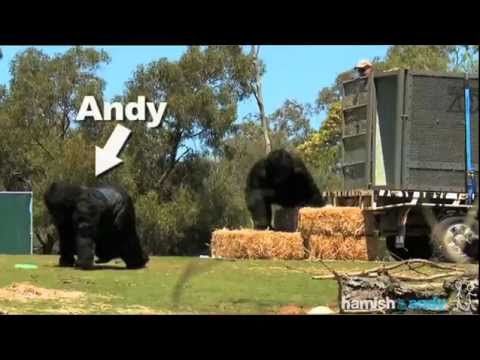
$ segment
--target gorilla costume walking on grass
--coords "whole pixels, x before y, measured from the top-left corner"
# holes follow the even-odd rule
[[[267,157],[260,160],[252,167],[248,175],[246,189],[245,193],[247,206],[251,214],[254,224],[254,228],[259,230],[272,228],[272,212],[271,205],[275,204],[283,207],[292,208],[302,206],[312,206],[321,207],[327,205],[307,168],[300,158],[284,150],[274,150]]]
[[[115,258],[120,258],[125,262],[128,269],[135,269],[144,267],[149,259],[142,249],[136,230],[134,206],[130,197],[123,189],[114,186],[86,187],[60,183],[53,183],[45,194],[44,201],[52,217],[59,234],[60,242],[60,266],[76,266],[83,269],[89,269],[93,267],[95,254],[98,258],[97,263],[105,263]],[[78,255],[76,262],[74,255]]]

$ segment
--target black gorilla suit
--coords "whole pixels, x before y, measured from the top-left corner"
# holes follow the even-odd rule
[[[271,205],[275,204],[285,207],[293,208],[299,206],[323,206],[326,204],[310,173],[300,158],[291,154],[284,150],[274,150],[267,157],[260,160],[252,167],[248,175],[246,189],[245,193],[247,206],[251,214],[254,224],[255,229],[262,229],[271,228],[272,214]]]
[[[94,256],[98,257],[97,263],[104,263],[116,258],[121,258],[130,269],[144,267],[149,260],[143,251],[136,231],[134,206],[130,197],[124,190],[113,186],[106,186],[91,188],[58,183],[53,183],[44,196],[45,203],[54,221],[60,237],[60,266],[77,266],[84,269],[93,268]],[[78,255],[75,263],[74,255]]]

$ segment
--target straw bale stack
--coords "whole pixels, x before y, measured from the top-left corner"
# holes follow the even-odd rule
[[[222,229],[212,232],[211,248],[212,256],[217,257],[241,259],[283,259],[287,260],[296,259],[304,259],[305,255],[304,246],[304,240],[299,232],[292,232],[265,231],[245,229],[237,230]]]
[[[306,207],[299,210],[298,229],[304,237],[308,237],[311,235],[336,235],[341,234],[345,236],[360,236],[365,234],[365,221],[362,209],[355,207],[329,207],[314,208]]]
[[[366,229],[366,221],[362,209],[355,207],[324,207],[320,208],[303,208],[299,210],[298,229],[306,241],[310,259],[353,260],[368,260]]]

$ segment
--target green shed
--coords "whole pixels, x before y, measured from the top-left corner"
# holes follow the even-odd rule
[[[31,192],[0,192],[0,254],[32,254],[33,250],[32,207],[32,201],[33,197]]]

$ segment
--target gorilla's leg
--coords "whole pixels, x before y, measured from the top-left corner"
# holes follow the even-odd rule
[[[137,269],[145,267],[146,263],[149,261],[149,257],[146,255],[141,247],[139,239],[136,235],[132,235],[123,240],[122,239],[121,251],[121,257],[125,264],[128,269]]]
[[[120,242],[120,256],[125,263],[128,269],[134,269],[143,268],[149,260],[149,258],[142,249],[136,230],[134,204],[129,203],[122,212],[119,213],[115,219],[114,226],[117,230],[118,237]]]
[[[58,230],[59,234],[59,241],[60,253],[59,266],[64,267],[73,267],[75,262],[74,256],[75,250],[75,242],[72,225],[68,224],[63,226],[60,226]]]
[[[149,257],[145,254],[141,246],[140,241],[136,232],[135,225],[133,221],[129,221],[122,225],[122,231],[119,231],[120,249],[120,257],[125,263],[128,269],[136,269],[145,267],[146,263],[149,261]]]
[[[98,259],[94,262],[97,264],[102,264],[110,262],[113,259],[119,257],[119,250],[115,247],[115,243],[119,241],[119,238],[115,232],[112,223],[104,223],[100,225],[100,230],[97,234],[95,245],[95,254]]]
[[[271,227],[272,213],[271,207],[271,203],[265,195],[265,191],[258,189],[252,190],[247,190],[246,199],[247,206],[251,214],[254,224],[254,228],[259,230],[263,230]]]

